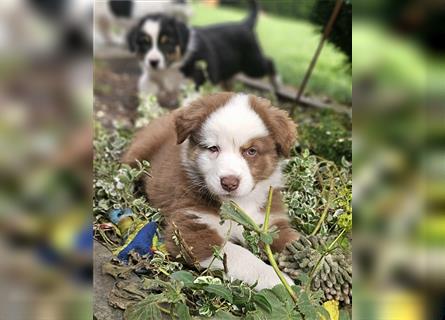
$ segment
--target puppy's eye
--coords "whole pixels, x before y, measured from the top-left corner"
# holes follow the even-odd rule
[[[148,36],[143,36],[140,41],[145,44],[148,44],[148,46],[151,42],[151,38]]]
[[[251,157],[256,156],[257,152],[257,150],[253,147],[250,148],[245,151],[245,153],[246,155]]]
[[[160,40],[161,45],[162,44],[167,44],[165,43],[169,42],[169,38],[166,36],[162,36]]]
[[[219,147],[217,146],[211,146],[206,148],[208,149],[208,150],[213,153],[219,152]]]

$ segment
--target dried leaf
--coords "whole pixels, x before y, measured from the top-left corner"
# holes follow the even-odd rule
[[[161,311],[158,305],[156,299],[156,295],[150,299],[143,300],[138,303],[132,305],[127,308],[124,313],[124,320],[157,320],[162,319]]]
[[[133,270],[133,266],[123,265],[118,265],[111,262],[107,262],[109,263],[104,263],[102,266],[102,273],[104,274],[108,274],[112,276],[116,279],[120,278],[123,279],[127,279],[130,277]]]

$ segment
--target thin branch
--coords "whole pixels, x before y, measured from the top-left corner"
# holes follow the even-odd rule
[[[329,169],[330,175],[330,190],[328,191],[327,200],[326,204],[321,217],[320,218],[317,224],[314,229],[310,235],[315,235],[319,230],[324,222],[326,218],[331,204],[332,199],[332,193],[334,189],[334,179],[333,179],[331,171]]]
[[[297,104],[299,102],[304,92],[306,86],[309,80],[316,63],[324,45],[325,41],[329,36],[342,6],[344,0],[337,0],[333,10],[327,24],[321,37],[319,43],[306,72],[299,88],[296,100]],[[290,114],[294,115],[296,104],[292,108]]]
[[[295,292],[287,282],[283,274],[279,268],[275,260],[271,249],[269,244],[264,243],[264,248],[269,261],[272,267],[295,303],[297,304],[298,298]],[[269,223],[271,210],[272,197],[273,193],[273,188],[270,186],[269,190],[267,207],[266,208],[265,220],[263,226],[263,232],[266,233],[268,232]]]

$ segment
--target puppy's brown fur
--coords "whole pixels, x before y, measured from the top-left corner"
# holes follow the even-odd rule
[[[199,212],[203,214],[219,215],[220,202],[200,187],[196,187],[187,175],[181,162],[181,151],[180,144],[190,137],[190,147],[187,152],[187,157],[193,160],[198,150],[193,148],[194,135],[198,133],[201,126],[211,113],[223,106],[233,97],[234,93],[217,93],[198,99],[188,107],[179,109],[151,123],[137,134],[122,160],[126,164],[135,165],[136,161],[149,160],[151,165],[151,176],[146,179],[146,192],[152,205],[161,209],[166,219],[165,239],[168,251],[175,256],[180,252],[172,239],[175,224],[197,260],[204,260],[212,255],[212,247],[216,245],[222,246],[223,240],[216,231],[199,221],[197,216],[190,212]],[[256,182],[260,181],[268,177],[276,167],[280,156],[288,157],[296,138],[296,129],[295,124],[284,111],[271,106],[269,101],[250,95],[249,101],[252,108],[262,119],[270,133],[267,137],[252,140],[243,147],[245,149],[254,146],[259,152],[268,156],[251,159],[246,157],[253,176]],[[291,228],[287,219],[280,192],[275,189],[273,198],[271,223],[279,229],[279,236],[272,245],[273,250],[281,251],[288,242],[298,238],[298,233]]]

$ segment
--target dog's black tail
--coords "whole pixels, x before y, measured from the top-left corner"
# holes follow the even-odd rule
[[[245,21],[245,23],[248,27],[252,29],[254,28],[256,23],[259,10],[259,5],[257,1],[258,0],[248,0],[250,8],[250,11],[248,16]]]

